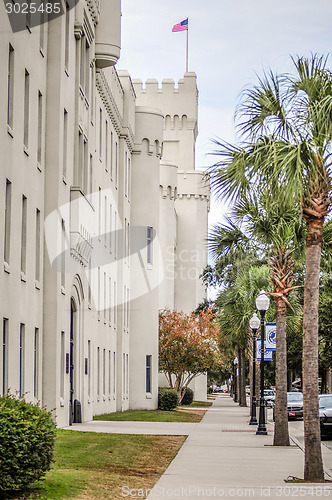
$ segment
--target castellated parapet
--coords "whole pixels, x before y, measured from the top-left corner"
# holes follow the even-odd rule
[[[164,117],[164,150],[163,157],[169,161],[176,164],[183,170],[194,170],[195,166],[195,143],[198,131],[197,124],[197,115],[198,93],[196,82],[196,74],[193,72],[187,72],[182,79],[179,80],[177,88],[173,79],[164,79],[160,88],[156,79],[148,79],[144,87],[141,80],[133,79],[133,84],[137,98],[136,103],[141,106],[152,106],[161,110]]]
[[[155,156],[160,159],[162,155],[163,127],[163,115],[161,111],[155,108],[143,106],[136,106],[135,113],[135,129],[136,133],[135,140],[135,145],[133,154],[145,154],[149,156]]]
[[[165,199],[167,198],[171,200],[176,200],[177,196],[178,174],[177,176],[178,169],[177,165],[165,161],[161,161],[160,166],[160,185],[162,198]]]

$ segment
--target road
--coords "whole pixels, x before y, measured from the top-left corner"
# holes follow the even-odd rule
[[[296,420],[289,420],[289,428],[291,432],[297,439],[302,445],[304,441],[304,426],[303,421],[302,419],[298,419]],[[323,437],[322,441],[324,445],[332,451],[332,436],[328,438],[324,437]],[[267,413],[267,419],[268,421],[273,422],[272,413],[272,409],[268,408]]]

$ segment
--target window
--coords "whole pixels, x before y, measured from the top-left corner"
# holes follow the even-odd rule
[[[80,86],[86,97],[88,97],[89,87],[89,46],[86,38],[84,34],[81,39],[81,54],[80,77]]]
[[[40,237],[40,210],[36,208],[36,236],[35,238],[36,242],[35,263],[35,279],[38,283],[40,280],[40,248],[41,244]]]
[[[61,230],[62,228],[61,235],[61,286],[64,290],[65,286],[65,263],[66,243],[66,234],[65,221],[66,220],[62,219],[61,224]]]
[[[128,201],[130,200],[130,193],[131,177],[131,161],[129,157],[128,162],[128,168],[127,185],[128,183],[127,187]]]
[[[112,182],[113,180],[113,132],[111,132],[110,150],[110,175]]]
[[[97,347],[97,396],[101,395],[100,394],[100,347]]]
[[[45,28],[46,18],[47,14],[44,12],[40,12],[39,15],[40,17],[39,22],[40,26],[39,41],[39,46],[41,54],[44,55],[44,51],[45,35]]]
[[[34,367],[33,378],[34,376],[33,385],[34,388],[33,393],[35,398],[38,399],[38,390],[39,386],[38,382],[39,374],[39,329],[35,327],[34,342]]]
[[[124,240],[123,245],[124,261],[126,264],[127,258],[127,220],[125,217],[124,226]]]
[[[42,130],[43,110],[43,97],[40,91],[38,91],[38,121],[37,142],[37,161],[41,166],[42,160]]]
[[[152,356],[150,355],[146,355],[146,393],[151,393],[151,364]]]
[[[129,356],[130,355],[126,354],[126,393],[128,396],[129,392]]]
[[[29,95],[30,89],[30,76],[27,70],[25,68],[24,99],[24,145],[27,149],[28,148],[29,138],[29,111],[30,99]]]
[[[98,267],[98,298],[97,303],[98,319],[100,316],[100,308],[101,293],[100,289],[101,285],[100,272],[100,267]]]
[[[107,242],[107,198],[105,195],[104,200],[104,226],[103,230],[104,234],[104,244],[106,248]]]
[[[60,354],[61,358],[60,359],[60,397],[64,399],[64,395],[65,375],[66,366],[65,359],[65,332],[61,330],[61,335]]]
[[[108,365],[109,369],[108,374],[108,393],[110,397],[111,391],[111,352],[109,349],[108,354]]]
[[[112,288],[111,277],[109,277],[109,309],[109,323],[111,326],[111,321],[112,305]]]
[[[88,340],[88,397],[91,397],[91,373],[92,369],[91,364],[91,342],[92,341]]]
[[[113,215],[112,210],[112,204],[110,204],[109,222],[109,247],[111,253],[112,251],[112,219]]]
[[[153,232],[153,228],[151,227],[147,227],[147,264],[151,264],[152,266],[152,246]]]
[[[69,64],[69,46],[70,26],[70,8],[68,3],[66,0],[65,8],[66,6],[65,19],[65,68],[68,72]]]
[[[115,186],[117,190],[118,182],[118,144],[116,141],[115,148]]]
[[[13,108],[14,86],[14,51],[13,47],[9,44],[8,65],[8,75],[7,98],[7,123],[11,129],[13,127]]]
[[[67,173],[67,164],[68,144],[68,113],[66,109],[64,109],[63,120],[63,176],[66,177]]]
[[[89,284],[88,289],[88,304],[91,305],[91,301],[92,295],[91,291],[92,287],[92,276],[91,261],[91,257],[90,255],[88,270],[88,280]]]
[[[6,394],[8,390],[8,333],[9,321],[7,318],[3,318],[3,322],[2,343],[2,358],[1,356],[2,368],[1,372],[2,374],[2,382],[1,386],[2,394]]]
[[[108,171],[109,165],[109,143],[108,145],[109,137],[109,125],[107,119],[106,122],[106,130],[105,151],[105,170]]]
[[[113,352],[113,392],[114,396],[116,392],[116,354],[117,353]]]
[[[107,286],[107,279],[105,271],[104,273],[104,300],[103,304],[104,314],[104,321],[106,324],[106,302]]]
[[[104,348],[103,350],[103,395],[105,395],[106,391],[106,352]]]
[[[88,144],[86,139],[84,137],[83,150],[83,166],[82,164],[83,170],[83,190],[85,194],[87,193],[88,189]]]
[[[23,194],[22,198],[21,227],[21,272],[26,273],[26,255],[27,233],[27,199]]]
[[[117,226],[118,222],[117,217],[117,213],[115,210],[114,215],[114,257],[116,260],[117,256],[117,249],[118,239]]]
[[[126,151],[125,154],[125,160],[124,177],[124,193],[126,198],[128,196],[127,192],[127,188],[128,170],[128,155]]]
[[[102,161],[103,153],[102,149],[103,147],[103,121],[102,110],[100,107],[100,111],[99,116],[100,116],[99,125],[99,156]]]
[[[10,243],[11,221],[11,195],[12,185],[10,181],[6,178],[5,204],[5,208],[4,227],[4,260],[8,265],[10,262]]]
[[[123,396],[125,395],[126,385],[126,362],[125,353],[123,353],[123,364],[122,368],[123,368],[122,387],[122,392]]]
[[[99,224],[98,225],[98,236],[100,240],[101,234],[101,216],[102,212],[101,207],[102,202],[101,197],[102,199],[101,187],[99,187],[99,202],[98,206],[99,210],[98,217]]]
[[[25,372],[25,325],[21,323],[20,326],[20,333],[19,354],[19,395],[22,396],[24,395]]]
[[[79,130],[78,147],[78,162],[77,169],[78,176],[77,178],[79,188],[80,186],[83,190],[84,167],[84,147],[83,134],[81,130]]]
[[[90,167],[89,184],[89,192],[92,193],[93,189],[93,158],[91,154],[90,155]]]
[[[114,308],[113,306],[114,312],[114,319],[113,324],[114,322],[114,328],[118,327],[117,326],[117,285],[115,281],[113,286],[114,290],[113,296],[114,304]]]

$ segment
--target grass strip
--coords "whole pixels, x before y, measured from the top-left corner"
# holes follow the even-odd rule
[[[20,494],[0,496],[4,499],[37,499],[46,500],[74,498],[78,500],[103,499],[123,499],[123,488],[139,490],[143,492],[152,488],[179,450],[185,440],[185,436],[158,436],[113,434],[58,430],[55,451],[55,462],[53,467],[39,487],[28,489]]]

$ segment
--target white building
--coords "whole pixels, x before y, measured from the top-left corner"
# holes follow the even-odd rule
[[[172,80],[164,80],[160,90],[156,81],[150,79],[144,88],[125,71],[116,71],[114,66],[120,56],[120,0],[81,0],[75,7],[71,1],[63,2],[64,14],[35,27],[35,17],[21,14],[22,30],[13,32],[2,4],[0,22],[0,54],[5,68],[0,77],[0,142],[2,157],[0,172],[0,238],[3,250],[3,271],[0,275],[1,304],[0,309],[3,325],[0,359],[0,392],[18,392],[55,410],[58,426],[66,426],[70,421],[81,420],[91,420],[93,415],[132,408],[156,408],[158,381],[158,309],[165,307],[191,312],[205,296],[199,276],[206,263],[206,242],[209,189],[203,185],[201,172],[195,171],[194,150],[197,131],[197,91],[195,73],[186,73],[176,89]]]

